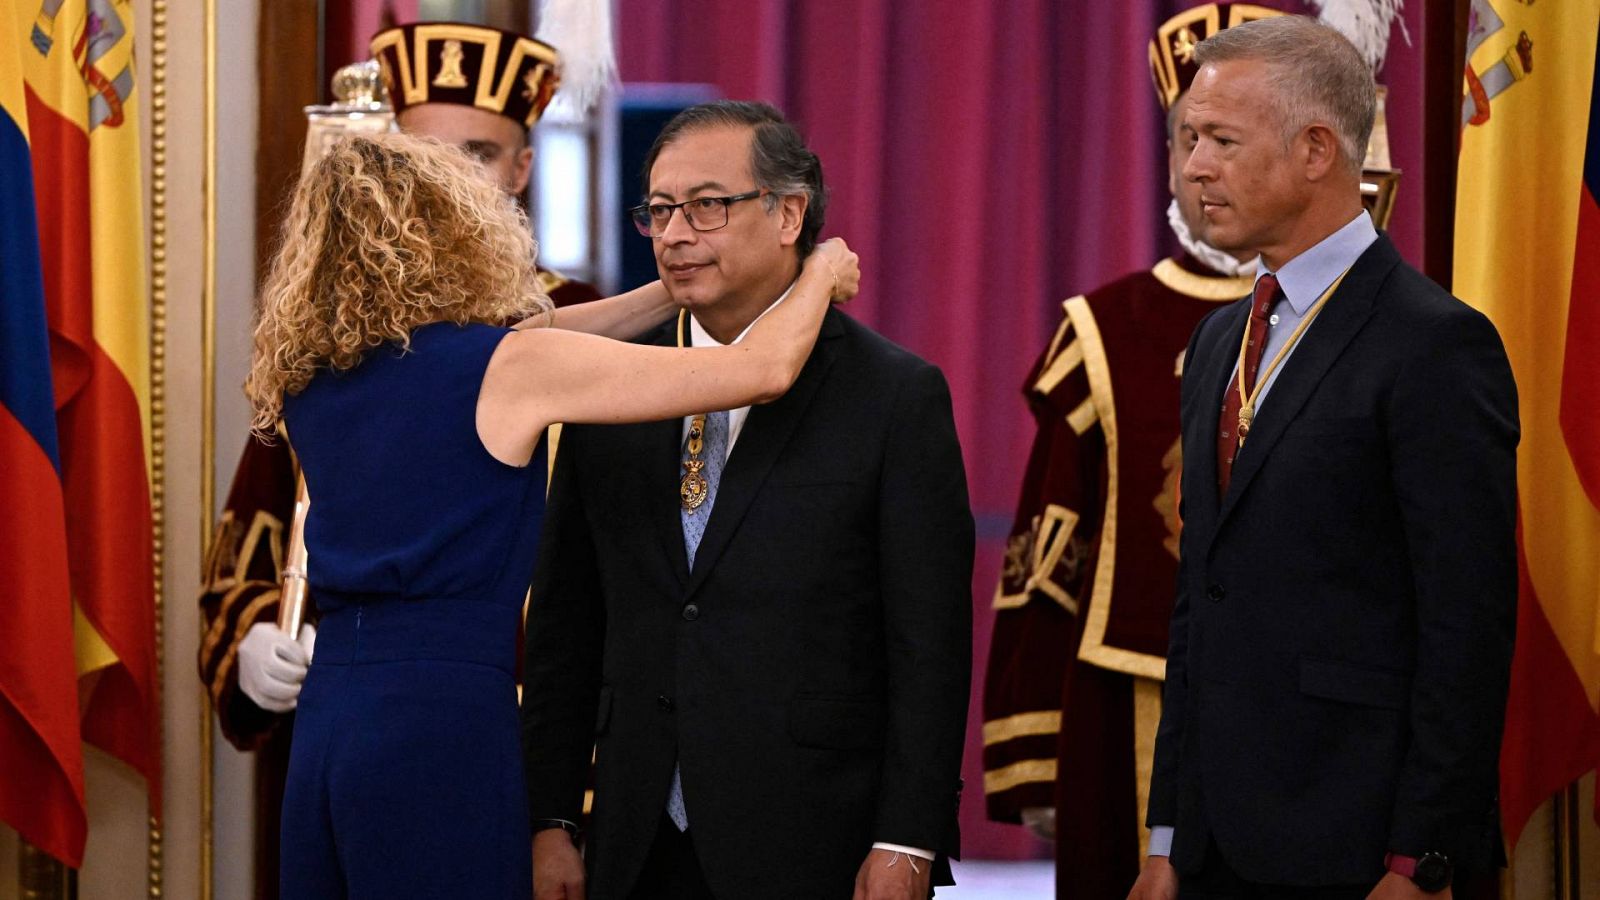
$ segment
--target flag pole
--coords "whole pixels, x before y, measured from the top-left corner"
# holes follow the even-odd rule
[[[22,839],[18,845],[18,895],[33,900],[77,900],[77,872]]]
[[[1579,782],[1575,781],[1554,797],[1554,810],[1556,821],[1554,844],[1554,863],[1557,900],[1581,900],[1580,856],[1581,800],[1579,792]]]

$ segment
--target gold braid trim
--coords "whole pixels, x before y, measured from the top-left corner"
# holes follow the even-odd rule
[[[1092,396],[1086,399],[1070,413],[1065,417],[1068,423],[1079,436],[1084,435],[1098,420],[1099,414]]]
[[[1083,362],[1083,349],[1080,341],[1074,340],[1059,354],[1054,356],[1034,384],[1033,390],[1041,395],[1048,395],[1063,380]]]
[[[1023,737],[1059,734],[1063,714],[1058,710],[1021,713],[998,719],[985,722],[982,730],[984,746],[986,747]]]
[[[282,535],[283,527],[281,520],[267,512],[258,510],[234,563],[231,576],[214,578],[213,582],[203,593],[225,592],[218,606],[217,614],[202,643],[202,658],[210,657],[227,628],[228,611],[237,599],[242,588],[261,583],[247,578],[249,564],[264,533],[270,534],[269,548],[274,564],[274,573],[282,573],[282,541],[277,539]],[[224,522],[228,524],[230,532],[236,531],[232,518],[232,512],[224,512]],[[217,557],[221,551],[213,546],[213,557]],[[225,534],[219,524],[218,534],[221,538]]]
[[[232,641],[225,655],[218,665],[210,687],[214,700],[220,704],[220,691],[227,682],[227,676],[236,661],[239,643],[262,609],[278,602],[280,598],[280,591],[275,587],[261,593],[242,611],[235,625]],[[240,591],[251,585],[242,585],[235,591]]]
[[[996,589],[993,606],[997,610],[1019,608],[1026,605],[1034,591],[1045,594],[1075,617],[1079,611],[1078,599],[1051,578],[1069,547],[1080,517],[1077,512],[1057,504],[1047,504],[1041,516],[1036,517],[1033,531],[1028,535],[1017,535],[1013,540],[1028,538],[1027,544],[1016,548],[1017,556],[1031,548],[1031,557],[1028,563],[1028,577],[1021,590],[1014,594],[1004,594],[1005,578],[1004,574]]]
[[[1057,778],[1058,767],[1056,758],[1026,760],[1011,764],[998,769],[986,771],[984,775],[984,789],[986,794],[1001,793],[1027,783],[1046,783],[1053,784]]]
[[[1118,435],[1114,397],[1108,363],[1093,313],[1083,296],[1065,300],[1064,307],[1085,347],[1085,364],[1105,441],[1107,474],[1106,502],[1102,523],[1100,546],[1083,636],[1078,653],[1078,659],[1112,670],[1160,681],[1164,679],[1166,664],[1164,658],[1110,646],[1104,640],[1110,615],[1117,549],[1119,472]]]
[[[1134,758],[1136,801],[1139,814],[1140,859],[1148,853],[1149,829],[1144,820],[1144,812],[1148,807],[1153,775],[1153,755],[1162,706],[1162,682],[1136,677],[1133,681]]]
[[[238,532],[238,527],[233,510],[225,509],[215,527],[209,551],[204,566],[205,576],[201,594],[221,593],[231,589],[237,581],[233,574],[237,564],[237,559],[229,555],[238,544],[234,539]]]
[[[1063,317],[1062,321],[1053,337],[1050,345],[1046,352],[1046,360],[1053,360],[1070,331],[1071,326],[1070,319]]]
[[[1164,259],[1151,269],[1151,274],[1165,286],[1176,292],[1195,299],[1216,302],[1233,302],[1251,294],[1254,283],[1253,276],[1227,277],[1205,276],[1188,271],[1172,259]]]

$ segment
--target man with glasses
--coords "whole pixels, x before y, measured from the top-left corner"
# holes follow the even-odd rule
[[[772,404],[639,426],[568,426],[555,475],[529,617],[523,716],[537,898],[776,898],[861,897],[921,900],[949,880],[948,858],[958,853],[959,772],[970,674],[970,588],[974,528],[946,382],[937,369],[833,310],[797,383]],[[723,101],[687,109],[666,126],[647,159],[646,203],[630,212],[652,243],[661,277],[685,312],[648,339],[663,344],[731,344],[784,296],[822,228],[825,198],[820,163],[776,110],[762,104]],[[594,806],[582,861],[573,842],[592,750],[596,761]]]

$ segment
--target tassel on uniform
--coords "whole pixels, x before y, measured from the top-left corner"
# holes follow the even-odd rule
[[[1375,72],[1381,69],[1386,56],[1392,26],[1403,9],[1404,0],[1307,0],[1319,10],[1319,20],[1338,31],[1351,41]],[[1409,47],[1411,40],[1403,20],[1399,23],[1403,38]]]
[[[554,102],[578,117],[586,115],[614,83],[617,75],[612,29],[611,0],[541,0],[538,39],[555,47],[561,57],[561,81]]]

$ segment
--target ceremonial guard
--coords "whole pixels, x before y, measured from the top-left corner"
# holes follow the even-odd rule
[[[286,645],[276,630],[280,586],[299,476],[298,463],[285,434],[270,444],[249,436],[211,543],[200,600],[203,628],[198,664],[225,738],[241,751],[257,750],[256,780],[258,896],[277,897],[279,815],[295,705],[315,637],[314,625],[301,636],[302,655]],[[556,50],[541,42],[499,29],[460,23],[417,23],[386,30],[375,37],[371,46],[401,130],[457,143],[478,156],[509,193],[520,194],[527,185],[531,155],[525,138],[549,102],[557,82]],[[540,267],[541,285],[558,307],[598,299],[596,288]],[[241,667],[255,668],[241,687]]]
[[[1139,822],[1149,784],[1177,562],[1180,452],[1178,402],[1184,350],[1197,323],[1206,313],[1250,293],[1255,260],[1239,260],[1205,245],[1190,232],[1200,214],[1197,187],[1176,176],[1189,150],[1178,128],[1184,93],[1198,70],[1188,52],[1212,32],[1279,12],[1246,4],[1206,4],[1165,21],[1149,45],[1157,96],[1168,115],[1172,199],[1168,219],[1184,250],[1172,258],[1064,302],[1061,324],[1023,386],[1037,429],[994,603],[996,616],[984,694],[985,791],[990,819],[1025,823],[1056,843],[1058,896],[1076,898],[1121,896],[1137,873],[1147,833]]]

